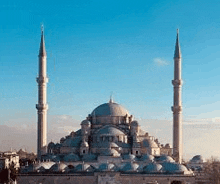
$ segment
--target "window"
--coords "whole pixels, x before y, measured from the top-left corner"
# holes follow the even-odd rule
[[[83,154],[85,154],[85,150],[83,150]]]
[[[112,142],[113,141],[113,137],[109,137],[109,141]]]
[[[136,151],[136,154],[138,154],[138,151]]]

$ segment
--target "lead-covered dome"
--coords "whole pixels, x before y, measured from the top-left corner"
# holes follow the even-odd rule
[[[92,113],[90,114],[93,116],[124,116],[129,115],[129,112],[122,106],[116,103],[110,101],[109,103],[105,103],[101,105],[94,109]]]
[[[112,135],[113,136],[124,135],[124,133],[120,130],[114,127],[110,126],[107,126],[101,129],[96,133],[99,135],[108,135],[108,136]]]

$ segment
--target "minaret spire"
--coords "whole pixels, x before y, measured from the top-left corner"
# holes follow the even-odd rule
[[[37,154],[39,160],[41,160],[41,156],[46,153],[47,137],[47,112],[48,108],[47,101],[47,85],[48,81],[47,74],[47,64],[45,44],[44,37],[44,32],[42,27],[41,32],[41,39],[39,53],[38,58],[39,56],[39,73],[37,78],[38,88],[38,103],[36,106],[38,113],[38,137]]]
[[[179,29],[177,29],[176,43],[175,47],[174,58],[181,58],[181,53],[179,41]]]
[[[175,49],[174,56],[174,80],[172,80],[172,83],[174,87],[174,98],[172,110],[173,112],[173,156],[176,161],[180,163],[182,162],[183,149],[182,136],[182,102],[181,97],[182,89],[181,67],[181,54],[179,42],[179,31],[177,28],[177,33]]]
[[[39,52],[39,56],[46,56],[45,42],[44,39],[44,29],[42,24],[41,29],[41,40]]]

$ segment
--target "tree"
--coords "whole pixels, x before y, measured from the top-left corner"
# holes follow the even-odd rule
[[[213,157],[210,157],[212,158],[208,160],[204,165],[204,172],[209,178],[212,183],[216,184],[220,184],[220,161],[217,159]]]

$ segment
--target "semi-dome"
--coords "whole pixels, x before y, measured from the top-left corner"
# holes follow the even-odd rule
[[[120,153],[114,149],[108,148],[107,149],[103,149],[101,152],[101,155],[107,156],[111,156],[118,157],[120,156]]]
[[[102,135],[124,135],[124,133],[120,130],[114,127],[110,126],[107,126],[103,128],[98,131],[97,134]]]
[[[124,116],[129,115],[129,112],[122,106],[116,103],[110,101],[109,103],[105,103],[101,105],[94,109],[92,113],[90,114],[93,116]]]

